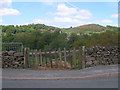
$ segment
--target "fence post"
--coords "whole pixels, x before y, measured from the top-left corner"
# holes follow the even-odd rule
[[[64,48],[64,57],[65,65],[65,69],[67,67],[66,60],[67,60],[66,57],[66,48]]]
[[[57,67],[58,69],[58,64],[57,53],[59,51],[55,50],[55,59]]]
[[[86,63],[85,56],[85,46],[82,46],[82,50],[81,48],[82,54],[82,69],[86,67]]]
[[[42,54],[41,49],[39,50],[40,56],[40,66],[42,66]]]
[[[74,68],[76,65],[76,51],[74,47],[73,52],[73,56],[74,64]]]
[[[24,48],[24,68],[26,68],[26,48]]]
[[[80,64],[79,69],[82,69],[82,49],[83,48],[79,47],[79,66]]]
[[[49,50],[49,56],[51,68],[54,67],[52,65],[52,61],[51,50]]]
[[[35,56],[34,54],[34,50],[32,50],[32,61],[31,59],[32,63],[31,61],[32,66],[35,66],[34,60]]]
[[[69,54],[69,58],[71,65],[71,69],[72,67],[72,61],[71,50],[69,48],[68,52]]]
[[[44,57],[45,55],[44,59],[44,63],[46,68],[47,66],[47,51],[46,50],[44,51],[45,53]]]
[[[38,50],[38,67],[40,64],[40,50]]]
[[[31,49],[27,48],[27,58],[28,68],[30,63],[29,58],[29,54],[30,50]]]
[[[29,64],[28,66],[29,62],[28,64],[29,54],[29,48],[25,48],[24,51],[24,68],[28,68]]]
[[[35,64],[37,67],[38,63],[38,59],[37,54],[38,54],[37,50],[34,50],[35,54]]]
[[[28,47],[28,67],[30,68],[31,67],[31,63],[30,56],[29,57],[30,53],[30,49]]]
[[[58,54],[59,52],[60,63],[62,66],[62,60],[61,49],[59,47]]]

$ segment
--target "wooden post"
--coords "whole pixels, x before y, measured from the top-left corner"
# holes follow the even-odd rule
[[[70,50],[68,51],[69,55],[69,59],[71,64],[71,69],[72,67],[72,60],[71,51]]]
[[[39,50],[40,56],[40,66],[42,66],[42,54],[41,49]]]
[[[85,51],[85,47],[84,45],[83,53],[84,55],[85,67],[86,69],[86,55]]]
[[[73,52],[73,56],[74,64],[74,68],[76,65],[76,51],[74,47]]]
[[[82,46],[82,50],[81,48],[82,54],[82,68],[85,68],[86,66],[85,53],[85,46]]]
[[[30,63],[29,58],[29,53],[30,49],[28,47],[27,49],[27,66],[28,68]]]
[[[64,48],[64,57],[65,65],[65,69],[67,67],[66,60],[67,62],[66,53],[66,48]]]
[[[35,52],[35,64],[37,67],[38,63],[38,54],[37,50],[33,51]]]
[[[45,51],[43,51],[42,62],[42,66],[45,67]]]
[[[54,67],[52,65],[52,61],[51,50],[49,50],[49,56],[51,68]]]
[[[62,60],[61,49],[59,47],[58,54],[59,52],[60,63],[62,66]]]
[[[34,50],[32,50],[32,56],[31,63],[33,67],[34,65]]]
[[[45,49],[45,56],[44,54],[45,58],[45,65],[47,68],[47,53]]]
[[[38,65],[40,65],[40,50],[38,50]]]
[[[26,52],[26,48],[24,48],[24,68],[26,68],[26,59],[27,61]]]
[[[58,69],[58,63],[57,54],[57,50],[55,50],[55,59],[57,67]]]
[[[79,65],[80,65],[79,69],[82,69],[82,49],[83,48],[79,47]]]
[[[28,47],[28,65],[30,69],[31,65],[31,58],[30,60],[29,55],[31,51],[30,51]]]
[[[25,48],[24,51],[24,68],[28,68],[29,64],[28,66],[29,62],[28,64],[29,54],[29,48]]]

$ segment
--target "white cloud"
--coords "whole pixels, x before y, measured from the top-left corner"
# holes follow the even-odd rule
[[[105,19],[100,21],[102,23],[112,23],[112,20],[109,20]]]
[[[32,23],[42,23],[40,24],[44,23],[42,24],[47,23],[52,23],[52,21],[47,19],[36,19],[32,21],[34,22]]]
[[[54,20],[54,24],[56,24],[61,27],[68,27],[72,26],[73,27],[87,24],[90,24],[92,22],[82,21],[84,20],[79,20],[74,18],[66,17],[55,17]]]
[[[52,6],[58,3],[52,2],[39,2],[42,3],[44,5],[48,6]]]
[[[63,16],[72,17],[80,19],[91,19],[92,17],[92,13],[89,11],[84,9],[80,10],[79,10],[76,8],[71,8],[67,6],[64,4],[59,4],[57,7],[57,12],[53,13],[51,13],[51,14],[59,16]]]
[[[0,8],[10,7],[12,2],[12,0],[0,0]]]
[[[54,15],[53,18],[52,22],[53,21],[52,23],[50,24],[55,25],[62,27],[78,26],[90,23],[91,22],[85,21],[83,21],[83,19],[87,19],[87,20],[92,18],[93,17],[92,13],[88,10],[84,9],[80,9],[74,6],[75,7],[69,7],[65,4],[58,4],[57,7],[57,11],[53,13],[52,12],[48,14]],[[73,6],[72,4],[71,6]]]
[[[110,16],[113,18],[118,18],[118,14],[114,14]]]
[[[20,12],[18,10],[10,8],[1,8],[0,10],[0,14],[1,16],[10,15],[20,15]]]
[[[92,13],[90,11],[83,9],[84,10],[79,10],[81,11],[77,12],[77,16],[76,14],[75,18],[84,19],[91,19],[92,17]]]
[[[33,23],[37,23],[49,25],[58,27],[57,26],[64,28],[63,27],[77,26],[84,25],[84,24],[88,24],[88,23],[74,18],[68,17],[54,17],[54,18],[50,20],[44,19],[37,19],[33,20],[32,24]]]
[[[4,20],[0,20],[0,23],[4,22],[2,21]]]
[[[18,10],[11,8],[12,2],[12,0],[0,0],[0,16],[4,16],[8,15],[6,16],[11,15],[20,15],[20,12]]]
[[[118,27],[120,25],[116,24],[109,24],[107,25]]]
[[[92,21],[95,23],[112,23],[112,20],[104,19],[102,20]]]
[[[77,9],[75,8],[70,8],[68,7],[64,4],[59,4],[57,7],[58,12],[54,14],[57,14],[55,15],[65,16],[72,15],[76,13],[77,11]]]
[[[76,19],[68,17],[55,17],[54,20],[56,22],[61,22],[74,23],[79,23],[80,21]]]

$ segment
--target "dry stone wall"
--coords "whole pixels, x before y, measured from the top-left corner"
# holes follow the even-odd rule
[[[23,68],[24,66],[24,57],[23,53],[19,53],[14,51],[2,51],[2,68]]]
[[[120,48],[116,46],[114,47],[105,47],[95,46],[97,47],[93,47],[85,50],[86,62],[85,60],[86,64],[86,67],[89,67],[99,65],[103,65],[118,64],[119,63],[120,65],[120,59],[119,61],[120,53]]]
[[[107,65],[116,64],[120,64],[120,59],[119,61],[120,55],[120,48],[116,46],[114,47],[105,47],[95,46],[97,47],[88,48],[90,49],[85,49],[85,53],[84,51],[85,54],[83,56],[85,56],[85,60],[85,64],[83,64],[87,67],[91,67],[99,65]],[[0,58],[2,57],[2,67],[5,68],[24,68],[26,64],[27,64],[29,63],[25,63],[25,58],[26,60],[25,56],[28,56],[25,53],[21,52],[17,53],[19,52],[11,51],[2,51],[1,54],[2,56]],[[81,57],[83,58],[84,58],[84,57]]]

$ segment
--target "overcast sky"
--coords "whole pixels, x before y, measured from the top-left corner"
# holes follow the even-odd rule
[[[68,27],[72,26],[73,27],[82,25],[87,24],[98,24],[106,26],[106,25],[110,25],[117,26],[118,22],[118,3],[116,2],[69,2],[65,0],[64,2],[13,2],[10,0],[0,0],[0,14],[1,18],[0,19],[0,23],[4,25],[22,25],[27,24],[38,23],[43,24],[50,25],[58,27]]]

